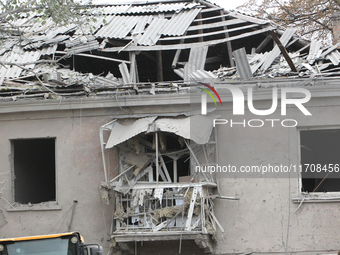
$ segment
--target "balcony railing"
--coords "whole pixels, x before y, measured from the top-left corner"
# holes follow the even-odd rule
[[[116,193],[116,209],[114,215],[115,224],[116,228],[114,233],[120,233],[137,232],[142,233],[163,231],[172,232],[193,232],[207,234],[214,234],[216,228],[213,210],[212,190],[214,184],[191,183],[183,184],[163,184],[156,187],[144,188],[133,188],[126,194]]]

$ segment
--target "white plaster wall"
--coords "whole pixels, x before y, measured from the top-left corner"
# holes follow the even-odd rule
[[[299,204],[291,200],[299,194],[299,178],[297,173],[292,173],[288,179],[286,174],[274,178],[264,178],[260,174],[258,178],[230,178],[225,174],[220,175],[221,192],[223,196],[235,196],[240,198],[239,201],[215,199],[215,212],[225,231],[223,234],[219,231],[214,253],[219,254],[237,254],[249,252],[255,252],[259,254],[286,254],[288,221],[290,220],[289,228],[288,251],[301,254],[319,254],[340,249],[339,234],[339,216],[340,202],[312,203],[304,203],[296,213],[294,213]],[[295,119],[299,122],[297,128],[269,127],[253,128],[236,126],[232,128],[226,125],[218,126],[218,137],[219,165],[226,165],[230,164],[239,167],[243,165],[264,165],[268,164],[299,165],[299,129],[307,127],[335,127],[340,128],[340,105],[338,97],[319,98],[314,97],[306,106],[313,116],[305,116],[295,107],[290,108],[290,113],[286,116],[281,116],[279,110],[270,116],[260,117],[252,114],[247,111],[245,116],[232,116],[231,106],[226,106],[229,110],[218,111],[222,118],[238,120],[261,119],[269,118],[282,119]],[[269,102],[257,102],[258,109],[266,109],[270,107]]]
[[[91,243],[96,242],[108,249],[109,244],[107,232],[111,226],[112,208],[104,204],[102,208],[98,187],[104,178],[99,137],[99,127],[113,118],[109,116],[95,116],[100,113],[74,110],[72,111],[40,112],[9,114],[0,114],[0,160],[1,164],[0,173],[0,181],[6,181],[3,197],[12,203],[11,166],[9,156],[11,152],[10,139],[56,137],[56,163],[57,201],[62,210],[22,211],[8,211],[9,205],[4,199],[0,200],[0,206],[3,216],[0,232],[1,238],[66,232],[71,219],[73,200],[77,200],[71,231],[78,231],[82,234],[86,241]],[[106,218],[102,217],[104,212]]]

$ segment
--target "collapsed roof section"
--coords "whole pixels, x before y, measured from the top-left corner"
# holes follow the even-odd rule
[[[340,55],[337,49],[338,45],[322,49],[318,42],[308,42],[294,35],[294,29],[278,30],[275,24],[238,13],[225,11],[220,7],[203,0],[196,1],[161,1],[157,3],[146,3],[123,5],[89,6],[80,15],[77,23],[64,26],[55,25],[51,19],[40,22],[38,14],[25,15],[9,24],[0,24],[8,29],[6,34],[1,34],[0,57],[0,100],[16,100],[22,98],[53,98],[83,96],[101,96],[168,93],[187,93],[196,81],[213,80],[217,81],[274,78],[278,76],[308,77],[312,76],[331,75],[337,70],[340,60]]]
[[[247,38],[251,37],[259,43],[266,37],[266,33],[272,28],[269,22],[260,20],[236,13],[228,13],[219,7],[204,1],[165,1],[160,3],[100,6],[90,6],[79,18],[79,23],[65,26],[58,26],[50,19],[43,22],[37,20],[38,14],[25,15],[9,24],[0,24],[9,28],[10,33],[1,34],[2,40],[0,47],[0,97],[15,100],[20,98],[39,97],[96,96],[101,95],[147,93],[155,94],[160,91],[187,91],[191,75],[197,71],[199,76],[217,77],[210,72],[222,66],[233,66],[232,50],[246,44],[246,48],[249,52],[252,46]],[[179,81],[174,88],[168,84],[161,81]]]

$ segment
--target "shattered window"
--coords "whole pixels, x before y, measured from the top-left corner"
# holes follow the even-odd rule
[[[301,164],[302,192],[333,192],[340,191],[340,137],[340,129],[323,129],[319,130],[300,130],[300,140]]]
[[[127,170],[130,166],[134,166],[135,170],[130,174],[137,177],[138,181],[158,182],[171,182],[175,183],[180,182],[188,182],[191,174],[190,167],[190,153],[182,137],[166,132],[156,132],[158,133],[142,134],[138,135],[119,146],[119,151],[122,167]],[[156,144],[158,144],[158,150],[156,153]],[[158,152],[158,160],[156,160],[156,155]],[[157,179],[157,170],[159,174]],[[128,173],[127,178],[129,179]]]
[[[24,204],[33,203],[31,204],[57,200],[56,199],[56,189],[55,166],[55,138],[49,138],[47,139],[24,139],[12,140],[12,144],[14,172],[14,202]]]

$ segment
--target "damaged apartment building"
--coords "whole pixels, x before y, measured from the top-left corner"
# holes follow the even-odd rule
[[[262,20],[234,11],[228,11],[208,1],[168,1],[135,2],[127,4],[93,5],[79,10],[78,22],[62,26],[49,19],[42,23],[38,13],[23,14],[12,21],[2,24],[0,51],[0,163],[0,236],[9,237],[79,231],[87,242],[99,243],[107,254],[335,254],[340,248],[338,239],[340,198],[339,172],[340,108],[340,62],[339,43],[326,47],[315,41],[308,41],[297,36],[294,28],[282,28],[267,20]],[[210,171],[219,166],[234,169],[273,167],[290,168],[289,172],[276,172],[271,174],[239,172],[219,173]],[[301,105],[283,104],[281,98],[304,100],[302,92],[311,92],[311,97]],[[243,112],[235,114],[234,90],[239,92]],[[327,166],[325,171],[319,171],[318,165]],[[270,114],[255,114],[267,110]],[[202,100],[208,97],[205,108]]]

